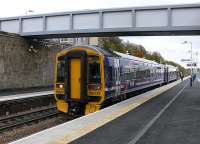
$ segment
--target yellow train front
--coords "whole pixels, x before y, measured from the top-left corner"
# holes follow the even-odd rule
[[[104,74],[103,63],[104,56],[98,49],[90,47],[84,46],[76,46],[78,47],[73,47],[64,50],[59,53],[58,52],[56,64],[57,66],[55,74],[55,94],[57,109],[60,111],[71,114],[81,115],[91,113],[96,111],[100,109],[101,105],[104,100],[105,90]]]

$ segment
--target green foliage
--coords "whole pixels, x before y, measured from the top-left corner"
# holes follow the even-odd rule
[[[139,57],[142,57],[140,58],[144,57],[147,52],[146,52],[145,48],[141,45],[137,45],[132,43],[127,42],[123,44],[125,45],[124,46],[127,52],[132,55]]]
[[[145,49],[142,45],[138,45],[128,42],[123,42],[120,38],[116,37],[102,37],[98,39],[100,40],[99,41],[102,47],[105,48],[109,48],[110,50],[117,51],[123,53],[128,53],[132,55],[140,57],[144,57],[145,53],[146,55],[146,51]]]
[[[121,53],[126,53],[126,51],[121,39],[117,37],[102,37],[101,39],[100,37],[100,42],[104,48],[108,48],[114,51],[123,52]]]
[[[164,64],[165,60],[164,59],[159,52],[155,52],[151,53],[148,53],[145,55],[145,59],[151,60],[159,63]]]

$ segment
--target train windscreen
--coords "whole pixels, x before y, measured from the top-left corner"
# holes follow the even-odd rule
[[[100,68],[99,57],[97,56],[90,56],[89,59],[89,68],[88,75],[89,79],[88,77],[89,85],[89,89],[91,89],[95,90],[100,89],[101,78],[100,73]]]
[[[57,68],[57,82],[64,82],[65,78],[65,71],[64,67],[65,69],[64,61],[63,63],[62,61],[58,63]]]

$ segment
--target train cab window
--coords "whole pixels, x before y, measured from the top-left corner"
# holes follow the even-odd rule
[[[101,81],[100,72],[100,68],[99,57],[95,56],[90,56],[89,59],[89,74],[88,72],[89,80],[89,84],[99,84]]]
[[[64,62],[60,61],[57,66],[57,82],[64,82],[65,78],[65,68],[64,70],[65,67]]]

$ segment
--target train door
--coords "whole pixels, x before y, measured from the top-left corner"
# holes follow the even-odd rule
[[[167,66],[166,71],[166,81],[168,84],[169,80],[169,68]]]
[[[115,77],[115,96],[118,97],[116,96],[120,95],[121,91],[121,87],[120,76],[120,68],[119,59],[115,59],[114,62]]]
[[[72,112],[78,114],[82,114],[83,112],[83,108],[87,102],[87,53],[84,51],[72,52],[74,51],[70,52],[69,52],[66,57],[66,76],[65,85],[66,101],[68,101],[70,105],[72,105],[73,109],[69,109],[69,112]]]
[[[164,83],[168,83],[168,68],[166,66],[164,69]]]
[[[71,75],[70,79],[71,87],[71,94],[70,94],[72,99],[80,99],[81,97],[81,85],[80,81],[81,77],[81,59],[79,58],[72,58],[70,61],[71,68],[70,71]]]

